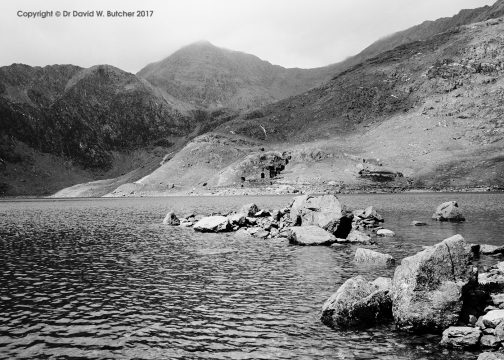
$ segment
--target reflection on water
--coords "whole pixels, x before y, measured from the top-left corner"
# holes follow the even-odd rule
[[[166,212],[172,208],[178,213],[224,211],[250,201],[269,208],[286,206],[291,197],[248,197],[210,198],[188,198],[13,201],[0,202],[0,358],[82,358],[91,359],[114,358],[158,359],[163,358],[273,359],[286,358],[377,359],[475,359],[475,354],[444,350],[437,346],[438,337],[414,336],[395,333],[388,329],[374,329],[362,332],[345,332],[330,330],[319,322],[321,304],[349,277],[362,273],[372,279],[380,275],[392,277],[393,269],[368,268],[351,263],[356,248],[294,247],[281,240],[261,240],[229,234],[198,234],[189,229],[167,227],[160,224]],[[385,217],[385,225],[399,234],[396,238],[379,240],[377,250],[390,253],[400,259],[456,233],[460,233],[472,242],[496,244],[501,242],[504,229],[504,196],[488,194],[426,194],[422,195],[365,195],[341,196],[342,202],[354,208],[374,204]],[[413,220],[427,220],[438,203],[455,198],[459,201],[468,221],[464,224],[432,224],[426,227],[413,227],[408,224]]]

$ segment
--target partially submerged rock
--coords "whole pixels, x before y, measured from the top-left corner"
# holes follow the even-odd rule
[[[395,259],[391,255],[382,253],[367,249],[361,248],[357,248],[354,259],[355,262],[374,265],[391,266],[395,264]]]
[[[342,207],[336,196],[332,195],[313,196],[311,195],[303,195],[294,198],[290,208],[290,220],[293,225],[302,225],[300,226],[314,225],[318,226],[334,234],[337,233],[339,237],[346,237],[351,229],[351,220],[354,216],[350,213],[347,213]]]
[[[427,226],[428,224],[426,222],[418,221],[412,221],[411,224],[413,226]]]
[[[437,207],[435,212],[432,217],[434,220],[443,221],[457,222],[466,221],[459,209],[457,201],[450,201],[441,204]]]
[[[387,229],[379,229],[376,234],[379,236],[384,237],[394,237],[395,235],[396,234],[392,231]]]
[[[247,222],[247,218],[246,218],[245,214],[241,213],[238,213],[234,214],[228,215],[228,220],[231,225],[232,226],[236,226],[240,227],[244,226]]]
[[[471,348],[476,347],[479,343],[480,339],[482,335],[482,331],[478,328],[470,327],[450,327],[444,331],[442,335],[441,345],[450,347],[461,348]]]
[[[338,241],[344,242],[355,243],[368,244],[372,244],[372,240],[371,237],[364,233],[358,230],[352,230],[349,234],[346,239],[342,239],[342,240],[338,239]]]
[[[230,225],[227,217],[223,216],[208,216],[210,217],[205,217],[200,220],[193,226],[194,230],[201,232],[222,232],[230,230]]]
[[[325,230],[317,226],[310,225],[308,226],[299,226],[290,228],[288,238],[291,243],[299,245],[330,245],[336,241],[336,237]]]
[[[322,308],[322,312],[321,321],[326,325],[333,328],[365,328],[370,327],[378,323],[383,323],[388,321],[392,318],[391,307],[391,301],[388,288],[382,288],[372,283],[367,281],[361,276],[357,276],[347,280],[324,304]]]
[[[504,252],[504,246],[499,246],[483,244],[481,245],[480,246],[480,253],[484,255],[488,255],[503,254]]]
[[[374,228],[379,226],[384,221],[383,217],[379,214],[373,206],[370,206],[365,209],[361,209],[353,211],[354,218],[353,221],[353,229],[361,229]]]
[[[244,214],[247,217],[254,217],[257,212],[259,212],[259,209],[256,204],[251,203],[242,206],[239,212],[240,213]]]
[[[176,215],[173,211],[169,211],[171,212],[168,212],[163,221],[163,224],[172,226],[176,226],[180,225],[180,221]]]
[[[475,281],[475,275],[470,265],[471,255],[464,238],[459,235],[455,235],[423,251],[402,260],[401,265],[396,268],[393,280],[392,298],[394,319],[399,328],[415,331],[423,331],[440,332],[457,323],[461,312],[463,303],[462,294],[467,287]]]

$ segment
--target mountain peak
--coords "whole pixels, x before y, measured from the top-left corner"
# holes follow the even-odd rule
[[[201,40],[194,42],[184,47],[217,47],[210,42],[211,41],[206,40]]]

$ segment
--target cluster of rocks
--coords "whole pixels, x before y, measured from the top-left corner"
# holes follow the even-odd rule
[[[379,214],[373,206],[370,206],[365,209],[360,209],[352,211],[354,216],[353,223],[353,228],[362,230],[369,229],[379,228],[384,221],[383,217]]]
[[[360,275],[349,279],[323,304],[321,321],[328,326],[335,328],[367,328],[377,324],[394,323],[396,329],[420,333],[443,333],[441,344],[446,347],[463,348],[478,348],[492,350],[502,349],[504,345],[504,261],[482,273],[472,262],[480,255],[480,246],[467,243],[461,235],[455,235],[412,256],[404,258],[395,270],[393,278],[379,278],[370,283]],[[504,355],[497,352],[481,354],[479,359],[504,359]],[[359,250],[357,256],[366,258],[374,256],[367,253],[371,250]],[[386,263],[386,258],[381,259]]]
[[[487,271],[479,274],[476,287],[469,294],[469,299],[471,303],[478,303],[480,316],[470,315],[467,323],[462,326],[452,326],[446,329],[443,333],[442,344],[449,347],[462,348],[475,348],[498,349],[503,347],[504,343],[504,262],[500,262]]]
[[[256,204],[246,204],[238,212],[234,212],[226,215],[214,215],[208,216],[192,215],[179,219],[172,211],[167,214],[163,223],[169,225],[175,226],[192,227],[195,231],[202,232],[222,232],[237,231],[241,229],[246,231],[251,235],[261,238],[284,237],[288,237],[285,231],[291,224],[289,216],[290,208],[270,211],[258,208]]]
[[[369,244],[373,243],[372,237],[365,233],[364,230],[377,229],[377,224],[383,222],[383,218],[372,207],[354,212],[347,210],[334,195],[322,195],[318,196],[302,195],[294,198],[289,206],[285,208],[272,210],[260,209],[254,204],[246,204],[238,211],[224,215],[200,216],[191,215],[179,219],[174,212],[168,212],[163,223],[174,226],[190,227],[199,232],[215,232],[244,231],[253,236],[261,238],[286,238],[292,243],[300,245],[330,245],[336,243],[358,243]],[[388,230],[382,236],[390,236],[394,233]]]

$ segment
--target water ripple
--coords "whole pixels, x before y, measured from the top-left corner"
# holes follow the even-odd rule
[[[191,359],[438,359],[441,353],[444,359],[473,359],[475,354],[440,349],[437,345],[438,337],[414,336],[396,333],[384,327],[363,332],[330,330],[319,322],[319,313],[322,302],[344,281],[353,275],[391,276],[393,269],[366,268],[351,262],[356,247],[331,248],[290,246],[282,241],[261,240],[227,234],[198,234],[189,229],[170,228],[160,224],[164,215],[171,208],[180,213],[222,211],[252,201],[269,208],[286,206],[290,197],[237,198],[118,199],[29,201],[0,202],[0,359],[22,358],[71,359],[153,359],[168,358]],[[496,221],[504,209],[503,195],[481,194],[457,195],[468,219],[467,224],[439,224],[418,228],[409,226],[410,220],[427,220],[435,205],[453,196],[435,195],[367,196],[342,196],[344,202],[356,208],[374,204],[386,218],[386,225],[397,233],[397,238],[380,240],[376,248],[400,259],[459,231],[472,242],[499,243],[504,221]]]

